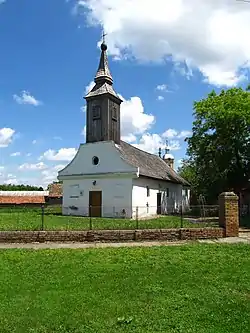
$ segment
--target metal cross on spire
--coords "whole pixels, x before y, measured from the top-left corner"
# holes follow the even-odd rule
[[[105,44],[105,37],[107,36],[107,32],[106,34],[104,29],[103,28],[102,35],[102,43]]]

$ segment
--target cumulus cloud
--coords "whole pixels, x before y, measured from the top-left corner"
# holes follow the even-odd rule
[[[46,165],[42,162],[34,164],[25,163],[19,166],[19,170],[42,170],[47,168],[47,165]]]
[[[192,135],[192,132],[190,131],[185,130],[179,131],[178,131],[174,129],[169,129],[167,130],[161,135],[165,138],[171,139],[175,138],[177,139],[181,139],[185,138],[184,139]]]
[[[13,152],[15,153],[11,153],[10,156],[12,157],[16,157],[21,155],[21,152]]]
[[[138,97],[132,97],[128,100],[126,100],[120,95],[119,95],[123,102],[121,105],[121,134],[123,140],[129,139],[130,142],[134,142],[132,140],[136,135],[140,135],[146,131],[148,131],[155,122],[155,117],[151,114],[146,114],[143,107],[142,100]]]
[[[150,153],[156,153],[160,147],[161,148],[163,149],[167,148],[171,151],[176,151],[181,149],[181,144],[179,140],[169,140],[167,144],[166,143],[163,136],[158,134],[152,134],[146,133],[148,134],[143,134],[139,141],[139,143],[133,144],[136,147],[142,150],[146,151]]]
[[[6,147],[12,142],[14,134],[15,134],[15,130],[10,128],[0,128],[0,148]]]
[[[164,100],[164,96],[160,95],[157,97],[158,102],[159,101],[163,101]]]
[[[9,178],[3,181],[3,183],[7,185],[11,184],[12,185],[16,185],[20,184],[20,180],[19,182],[18,179],[14,178]]]
[[[42,102],[38,100],[32,95],[28,92],[23,90],[20,96],[15,94],[13,95],[13,99],[19,104],[27,104],[35,106],[39,106],[42,105]]]
[[[42,179],[42,183],[45,185],[47,185],[52,182],[57,180],[58,172],[59,171],[63,169],[66,165],[64,164],[58,164],[60,165],[56,165],[48,169],[41,172]]]
[[[76,154],[77,150],[74,148],[62,148],[58,150],[58,151],[50,149],[45,152],[44,153],[40,158],[41,159],[39,160],[44,159],[52,161],[71,161],[74,157]]]
[[[250,25],[250,5],[231,0],[209,0],[205,1],[195,0],[163,0],[147,1],[141,0],[77,0],[77,8],[87,9],[87,16],[88,24],[97,25],[102,25],[108,34],[107,39],[110,53],[118,60],[132,56],[140,61],[153,61],[157,62],[172,61],[175,65],[175,69],[190,78],[195,70],[199,71],[208,83],[219,86],[234,86],[246,78],[246,71],[250,64],[250,47],[249,43]]]
[[[85,95],[87,95],[92,89],[95,85],[95,83],[96,82],[92,81],[85,87]]]

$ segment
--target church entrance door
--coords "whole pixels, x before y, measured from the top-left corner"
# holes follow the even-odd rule
[[[92,217],[101,217],[102,213],[102,191],[90,191],[89,194],[89,215]]]

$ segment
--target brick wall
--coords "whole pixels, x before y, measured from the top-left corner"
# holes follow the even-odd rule
[[[224,237],[224,228],[193,228],[191,229],[168,229],[136,230],[116,230],[84,231],[7,231],[0,231],[0,243],[20,243],[43,242],[111,242],[134,241],[143,241],[145,240],[150,241],[158,240],[165,241],[190,240],[216,238]]]
[[[219,195],[219,223],[221,228],[222,226],[225,230],[225,237],[237,237],[239,234],[239,220],[238,197],[235,193],[231,192],[225,192]]]

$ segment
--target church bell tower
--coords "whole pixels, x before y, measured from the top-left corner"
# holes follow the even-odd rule
[[[85,97],[87,105],[86,115],[87,113],[86,122],[86,143],[92,143],[102,141],[107,141],[111,140],[120,145],[120,106],[122,101],[113,89],[113,79],[108,66],[107,47],[103,36],[103,41],[101,45],[101,55],[98,69],[94,79],[95,85],[89,93]]]

